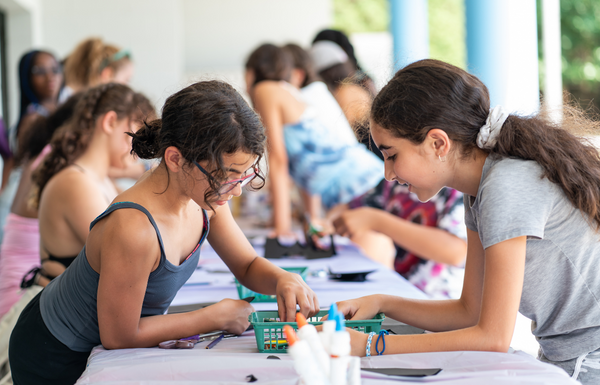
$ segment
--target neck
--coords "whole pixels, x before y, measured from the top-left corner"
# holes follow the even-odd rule
[[[143,180],[143,183],[148,183],[150,187],[149,189],[153,195],[153,199],[160,203],[167,211],[176,215],[180,215],[185,211],[186,211],[191,200],[191,198],[183,192],[184,188],[180,185],[180,181],[177,174],[172,173],[169,176],[167,168],[163,161],[160,165],[153,170],[147,178]]]
[[[457,159],[454,166],[453,179],[446,185],[471,196],[476,196],[478,191],[481,179],[483,167],[488,154],[479,149],[474,149],[475,153],[474,157],[471,156],[464,160]]]
[[[91,140],[87,150],[78,158],[74,162],[91,172],[101,180],[107,179],[110,166],[110,160],[106,140],[95,135]]]

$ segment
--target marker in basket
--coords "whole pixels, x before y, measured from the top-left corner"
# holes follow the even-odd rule
[[[295,370],[300,376],[304,384],[317,385],[329,385],[329,382],[327,378],[321,371],[312,353],[307,341],[299,340],[291,325],[285,325],[283,328],[287,340],[289,345],[287,350],[292,357],[293,357]]]
[[[330,345],[331,337],[335,331],[336,322],[335,321],[335,315],[337,312],[337,307],[336,303],[332,303],[330,307],[328,316],[327,320],[323,322],[321,334],[320,332],[319,335],[322,345],[327,353],[330,354]]]
[[[349,333],[345,329],[345,322],[343,314],[338,312],[335,317],[336,325],[336,330],[331,337],[330,348],[331,360],[330,373],[330,377],[329,377],[331,385],[347,385],[347,376],[349,365],[349,355],[351,350]]]
[[[314,325],[309,324],[302,313],[296,313],[296,320],[299,328],[297,334],[299,339],[307,342],[311,350],[313,355],[325,376],[329,376],[330,368],[329,356],[322,345],[321,340]]]

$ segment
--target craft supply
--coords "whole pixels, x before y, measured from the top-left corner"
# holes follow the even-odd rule
[[[322,371],[325,376],[328,376],[330,371],[330,362],[329,356],[322,344],[315,326],[308,324],[306,319],[302,313],[296,313],[296,320],[299,328],[297,334],[300,339],[307,342],[311,350],[313,355]]]
[[[286,344],[278,345],[275,349],[269,342],[283,339],[283,326],[287,324],[295,328],[297,327],[296,322],[283,322],[279,320],[277,311],[256,311],[249,316],[249,320],[254,329],[258,351],[262,353],[284,353],[289,346]],[[377,332],[381,329],[381,325],[385,318],[385,314],[379,313],[371,320],[350,320],[346,322],[346,327],[365,333],[373,331]],[[326,310],[322,310],[316,315],[307,319],[308,323],[317,326],[325,323],[321,319],[328,314]]]
[[[361,362],[359,357],[354,356],[350,356],[348,360],[348,374],[347,372],[348,385],[361,385]]]
[[[288,351],[294,360],[294,366],[296,371],[300,376],[302,380],[305,384],[316,385],[328,385],[329,382],[320,369],[312,354],[310,347],[306,341],[298,340],[297,336],[293,329],[290,325],[284,325],[284,332],[289,345]]]
[[[222,334],[220,335],[206,346],[206,349],[211,349],[215,346],[224,338],[225,334]]]
[[[331,303],[329,311],[328,316],[326,321],[323,321],[322,330],[319,334],[320,339],[323,346],[326,352],[330,355],[330,347],[331,337],[335,330],[336,325],[334,316],[337,312],[337,307],[336,303]]]
[[[345,321],[342,313],[337,312],[335,315],[336,329],[331,337],[330,350],[331,358],[330,377],[329,377],[331,385],[346,385],[349,362],[348,358],[351,350],[349,333],[345,329]]]

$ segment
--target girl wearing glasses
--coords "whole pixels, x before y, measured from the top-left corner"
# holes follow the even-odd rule
[[[376,295],[338,303],[339,309],[350,319],[368,319],[379,312],[405,323],[438,333],[385,337],[385,354],[458,350],[508,352],[518,310],[532,321],[532,332],[540,344],[539,359],[561,367],[573,378],[585,384],[597,384],[600,380],[598,361],[600,354],[600,236],[600,156],[596,147],[574,134],[598,132],[599,122],[585,119],[581,112],[567,106],[561,123],[552,122],[546,114],[525,117],[511,114],[499,106],[491,108],[488,90],[480,80],[457,67],[435,60],[423,60],[411,64],[400,70],[375,98],[371,112],[371,135],[385,157],[385,177],[406,185],[422,202],[432,198],[445,185],[463,192],[468,243],[463,292],[458,300],[424,301],[391,296]],[[370,346],[368,335],[351,332],[353,355],[376,354],[375,339]]]
[[[21,296],[19,286],[21,278],[32,267],[39,264],[39,237],[37,211],[28,204],[29,196],[28,192],[31,186],[31,174],[45,154],[40,148],[34,153],[30,141],[33,137],[32,132],[39,120],[43,120],[56,110],[58,103],[58,97],[62,81],[62,71],[55,57],[49,52],[36,50],[26,53],[21,59],[19,65],[19,74],[21,97],[19,120],[10,130],[11,151],[8,157],[3,158],[3,172],[0,199],[0,242],[2,243],[0,253],[0,317],[6,313]],[[0,135],[9,135],[5,132],[0,132]]]
[[[160,166],[142,176],[136,185],[117,196],[107,210],[94,220],[84,248],[65,273],[55,279],[24,310],[11,337],[10,362],[15,384],[44,383],[74,383],[84,370],[91,349],[101,343],[106,349],[152,347],[163,341],[182,338],[214,330],[224,330],[240,334],[248,327],[248,316],[254,309],[245,301],[227,299],[203,309],[187,313],[164,315],[176,293],[197,267],[202,243],[206,238],[242,284],[257,292],[277,295],[280,318],[293,321],[298,303],[303,314],[312,315],[320,310],[316,296],[298,275],[289,273],[258,257],[232,217],[227,201],[242,193],[242,185],[251,183],[257,188],[263,183],[258,164],[265,151],[264,129],[257,115],[231,86],[218,80],[194,84],[169,97],[164,105],[162,118],[149,122],[131,136],[133,153],[144,159],[161,158]]]

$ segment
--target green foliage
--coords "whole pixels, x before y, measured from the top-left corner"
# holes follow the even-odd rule
[[[334,21],[332,28],[344,31],[347,34],[365,32],[380,32],[388,30],[389,20],[389,4],[388,0],[332,0],[333,5]]]
[[[591,100],[598,108],[600,95],[600,0],[560,0],[561,16],[562,69],[563,79],[563,88],[584,104],[588,104]],[[540,62],[543,62],[541,23],[541,16],[538,20]],[[538,0],[538,10],[541,11],[540,0]]]
[[[464,69],[466,66],[466,29],[465,10],[464,0],[428,0],[429,12],[430,57],[450,63]]]
[[[466,57],[464,0],[428,0],[430,44],[430,57],[445,61],[465,69]],[[341,30],[348,34],[364,32],[377,32],[388,31],[390,19],[389,10],[389,0],[333,0],[334,23],[333,28]]]

